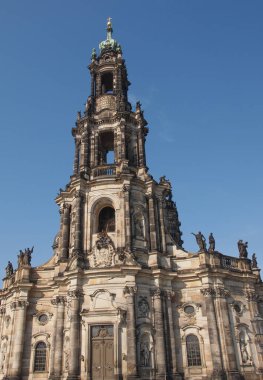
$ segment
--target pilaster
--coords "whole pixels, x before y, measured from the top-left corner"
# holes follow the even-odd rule
[[[153,302],[154,306],[154,316],[155,338],[156,364],[156,379],[161,380],[165,379],[166,373],[166,361],[165,348],[164,325],[163,300],[163,291],[159,288],[157,288],[152,291]]]
[[[124,296],[126,297],[127,307],[127,342],[128,346],[127,357],[127,370],[128,372],[127,379],[130,380],[138,378],[137,367],[136,341],[135,316],[135,302],[134,300],[135,296],[136,288],[131,286],[126,286],[124,289]]]

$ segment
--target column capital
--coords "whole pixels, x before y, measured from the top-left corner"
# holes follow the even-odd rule
[[[171,290],[166,291],[168,290],[164,291],[164,294],[166,298],[172,302],[175,302],[176,295],[175,291]]]
[[[30,304],[26,301],[16,300],[18,301],[14,301],[12,302],[10,308],[11,306],[11,310],[16,311],[14,310],[24,309]]]
[[[125,286],[124,290],[123,288],[123,293],[125,297],[128,296],[134,296],[134,295],[137,291],[137,287],[135,286]]]
[[[74,196],[76,199],[83,200],[84,194],[80,191],[82,190],[76,190],[74,194]]]
[[[77,289],[78,290],[69,290],[68,293],[68,297],[72,299],[78,299],[83,295],[81,291]]]
[[[200,289],[200,292],[206,297],[210,296],[211,297],[225,298],[230,296],[230,292],[224,288],[222,287],[206,287],[208,288],[204,288]]]
[[[71,205],[67,203],[63,203],[62,207],[63,209],[63,211],[69,211],[71,206]]]
[[[66,302],[67,301],[65,296],[57,296],[51,300],[51,304],[54,305],[64,305]]]
[[[245,291],[245,296],[248,301],[257,302],[259,297],[258,296],[254,290],[250,289]]]
[[[154,297],[152,298],[159,299],[164,295],[165,295],[165,292],[159,287],[155,287],[157,288],[151,290],[151,295]]]

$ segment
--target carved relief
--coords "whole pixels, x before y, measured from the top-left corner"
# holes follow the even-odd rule
[[[113,266],[114,263],[113,258],[115,254],[115,251],[113,243],[111,239],[107,234],[106,232],[103,232],[98,234],[98,238],[96,241],[91,253],[89,255],[89,266],[92,268],[98,268],[109,267]]]

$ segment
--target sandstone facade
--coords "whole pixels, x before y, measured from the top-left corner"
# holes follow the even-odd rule
[[[187,252],[182,245],[180,224],[175,203],[172,199],[171,184],[164,176],[156,182],[148,172],[145,154],[145,140],[148,130],[139,101],[134,112],[127,97],[129,83],[120,45],[112,37],[112,28],[110,20],[107,26],[107,39],[101,43],[99,56],[93,51],[90,67],[91,81],[91,92],[83,115],[79,113],[75,127],[72,131],[75,142],[74,171],[69,183],[56,199],[60,212],[60,228],[54,240],[52,258],[45,264],[35,268],[31,267],[31,250],[20,251],[18,268],[14,271],[9,266],[0,295],[0,379],[18,380],[45,379],[91,380],[136,379],[234,379],[263,379],[263,289],[257,265],[244,255],[239,258],[224,255],[213,248],[209,250],[204,247],[197,253]]]

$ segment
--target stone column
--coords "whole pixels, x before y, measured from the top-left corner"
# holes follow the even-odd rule
[[[98,132],[95,132],[94,147],[94,164],[95,166],[99,165],[98,158],[98,152],[99,140],[99,136]]]
[[[88,138],[87,131],[86,131],[82,134],[81,147],[80,164],[80,171],[83,172],[87,172],[88,164]]]
[[[101,95],[101,77],[100,72],[96,77],[96,95],[99,96]]]
[[[213,367],[213,379],[218,380],[224,379],[224,371],[222,353],[221,345],[219,337],[219,332],[217,323],[214,303],[214,299],[215,293],[214,289],[209,287],[210,288],[205,288],[201,289],[201,293],[204,295],[206,308],[207,320],[207,324],[210,343],[211,351],[211,356]]]
[[[138,140],[138,145],[139,165],[140,167],[145,166],[144,148],[144,137],[142,129],[143,127],[140,125],[138,133],[138,137],[137,142]]]
[[[63,341],[64,333],[63,335],[64,325],[64,313],[66,298],[62,296],[58,296],[50,302],[56,307],[56,318],[54,334],[53,347],[53,359],[50,365],[50,373],[51,371],[50,379],[54,380],[59,379],[62,374],[63,351]]]
[[[95,143],[95,139],[94,132],[92,132],[90,138],[90,165],[92,169],[95,165],[95,148],[94,150]]]
[[[80,300],[81,294],[79,290],[68,291],[69,301],[68,299],[70,310],[70,351],[69,370],[67,380],[79,380],[80,378],[80,319]]]
[[[175,335],[173,321],[172,301],[174,298],[174,293],[170,291],[166,291],[166,297],[167,317],[167,321],[170,340],[170,344],[171,360],[170,370],[172,375],[172,379],[181,379],[181,376],[177,373],[176,352],[176,348]]]
[[[215,288],[216,296],[215,300],[216,304],[217,318],[217,322],[219,329],[220,334],[222,351],[224,362],[225,369],[227,373],[228,379],[239,379],[239,374],[237,368],[237,361],[235,352],[234,347],[233,335],[233,331],[231,331],[231,327],[230,323],[228,306],[226,298],[230,293],[223,288],[217,287]]]
[[[125,248],[129,250],[131,249],[131,232],[130,213],[130,194],[129,189],[128,187],[124,185],[123,187],[124,199],[124,205],[125,223]]]
[[[166,363],[165,348],[164,325],[164,317],[162,301],[163,293],[160,288],[156,288],[152,293],[153,297],[154,307],[154,317],[155,331],[156,331],[155,335],[156,369],[156,380],[164,380],[166,375]]]
[[[63,220],[62,231],[61,258],[62,261],[67,260],[68,256],[69,242],[70,222],[70,205],[68,204],[64,204],[63,207]]]
[[[27,307],[28,303],[25,301],[14,301],[11,305],[11,309],[14,313],[14,319],[13,324],[14,326],[12,347],[12,351],[10,359],[8,374],[8,380],[20,380],[21,376],[22,364],[23,349],[25,334],[26,312]]]
[[[75,230],[74,249],[74,254],[80,256],[81,256],[83,252],[82,251],[82,212],[81,206],[82,202],[82,194],[80,191],[76,191],[75,196],[75,211],[76,215],[75,220]]]
[[[135,293],[136,289],[134,287],[130,287],[126,286],[124,289],[124,294],[126,298],[127,306],[127,346],[128,344],[127,351],[127,370],[128,372],[127,379],[130,380],[138,378],[137,371],[137,365],[136,342],[136,333],[135,326],[136,322],[135,318],[135,301],[134,303]]]
[[[150,241],[151,251],[155,251],[157,247],[156,242],[156,232],[155,217],[154,202],[153,197],[154,196],[150,195],[148,197],[148,208],[149,218],[150,236]]]
[[[164,219],[164,215],[163,211],[164,203],[162,199],[158,199],[158,203],[159,207],[158,206],[159,211],[160,219],[159,217],[160,222],[161,238],[161,242],[162,252],[165,252],[166,250],[166,241],[165,232]]]
[[[74,160],[73,171],[74,175],[77,175],[79,171],[79,155],[80,147],[78,139],[75,138],[75,151]]]
[[[93,72],[91,72],[91,76],[90,87],[91,85],[90,93],[92,97],[94,97],[95,91],[94,92],[95,88],[94,90],[95,84],[95,76]]]

